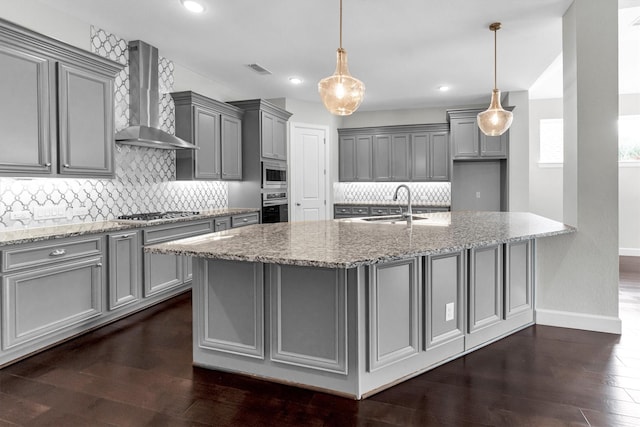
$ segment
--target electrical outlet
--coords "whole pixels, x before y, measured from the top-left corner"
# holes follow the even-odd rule
[[[81,207],[77,207],[73,208],[72,213],[73,216],[87,216],[89,213],[89,209],[84,206],[79,206]]]
[[[449,321],[454,320],[455,314],[455,304],[456,303],[452,302],[445,305],[445,321]]]
[[[481,194],[478,190],[478,192],[476,192],[476,198],[479,198],[477,199],[481,198]]]
[[[67,206],[63,204],[55,205],[38,206],[33,209],[34,219],[39,220],[53,219],[60,218],[65,218],[66,214]]]
[[[18,211],[11,211],[10,218],[12,220],[22,220],[29,219],[31,218],[31,214],[29,211],[25,210],[22,210]]]

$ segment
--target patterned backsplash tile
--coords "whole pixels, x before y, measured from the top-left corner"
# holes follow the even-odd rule
[[[412,202],[416,204],[436,206],[450,206],[451,202],[451,186],[449,182],[427,182],[423,183],[415,182],[377,182],[349,183],[339,182],[334,184],[334,203],[367,202],[378,203],[388,203],[392,200],[396,187],[401,184],[408,185],[412,193]],[[399,201],[406,202],[406,195],[403,191],[399,196]]]
[[[11,178],[0,178],[0,229],[10,229],[112,219],[122,214],[171,210],[201,210],[213,208],[224,208],[228,206],[228,187],[226,183],[215,181],[175,181],[175,152],[171,150],[161,150],[117,144],[115,156],[115,179]],[[175,107],[169,92],[173,91],[174,77],[174,62],[159,56],[159,85],[160,91],[159,112],[161,130],[175,134]],[[91,48],[94,53],[126,65],[128,61],[128,50],[126,41],[95,27],[91,27]],[[117,131],[127,127],[129,122],[129,89],[128,66],[115,78],[115,126]],[[64,218],[41,220],[32,218],[37,207],[62,207],[66,214]],[[11,219],[11,212],[29,211],[32,217],[27,220]]]

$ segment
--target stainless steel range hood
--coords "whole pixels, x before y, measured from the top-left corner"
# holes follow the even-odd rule
[[[118,132],[115,137],[117,143],[161,149],[198,149],[198,147],[184,140],[159,129],[158,55],[158,49],[142,41],[132,41],[128,43],[129,53],[129,84],[130,106],[130,126]]]

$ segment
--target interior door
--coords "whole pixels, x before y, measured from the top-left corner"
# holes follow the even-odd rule
[[[290,198],[292,205],[290,221],[300,221],[323,220],[327,219],[326,209],[327,191],[326,151],[327,147],[326,142],[327,128],[323,126],[307,125],[292,123],[291,159],[293,160],[290,164],[291,188]]]

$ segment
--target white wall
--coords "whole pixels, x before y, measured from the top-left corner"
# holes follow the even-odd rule
[[[537,323],[620,333],[621,325],[618,315],[618,162],[617,131],[618,107],[617,2],[603,2],[599,0],[581,0],[573,3],[563,17],[564,113],[564,158],[563,179],[564,183],[563,208],[564,221],[577,227],[578,231],[574,234],[539,240],[537,247],[538,259],[537,271],[536,318]]]
[[[508,170],[508,211],[520,211],[524,212],[529,211],[529,97],[527,91],[509,92],[506,104],[515,106],[513,111],[514,117],[512,125],[509,131],[509,145],[508,150],[509,155]]]

